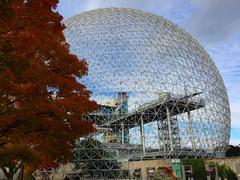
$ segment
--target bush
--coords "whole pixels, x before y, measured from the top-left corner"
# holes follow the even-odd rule
[[[221,165],[217,164],[218,173],[220,178],[222,179],[220,180],[224,180],[225,178],[229,180],[236,180],[238,179],[236,175],[230,167],[224,164]]]
[[[196,180],[205,180],[207,179],[206,174],[204,160],[200,159],[183,159],[182,162],[183,165],[192,165],[192,167],[194,178]]]

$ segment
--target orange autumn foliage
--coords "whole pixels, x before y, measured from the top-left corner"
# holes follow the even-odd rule
[[[85,61],[79,59],[74,55],[69,53],[69,49],[63,34],[64,25],[61,23],[62,17],[54,10],[59,0],[0,0],[0,114],[0,162],[1,167],[15,166],[22,160],[27,169],[39,167],[46,167],[63,163],[71,159],[71,151],[76,138],[94,131],[94,129],[91,122],[84,121],[80,118],[84,113],[91,112],[99,107],[95,102],[89,100],[90,93],[85,86],[77,81],[76,77],[80,78],[87,74],[87,65]],[[29,159],[27,158],[26,153],[29,153]]]

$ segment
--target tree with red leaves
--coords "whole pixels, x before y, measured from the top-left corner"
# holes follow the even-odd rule
[[[90,93],[83,84],[79,83],[76,78],[80,78],[87,74],[87,63],[83,60],[79,60],[76,56],[69,53],[69,49],[64,37],[63,32],[64,27],[61,23],[62,18],[55,10],[58,0],[0,0],[0,166],[8,179],[12,179],[19,168],[24,167],[26,172],[36,168],[54,166],[68,161],[72,155],[71,151],[75,142],[75,139],[94,131],[92,123],[81,119],[82,115],[97,109],[98,105],[94,102],[89,100]]]

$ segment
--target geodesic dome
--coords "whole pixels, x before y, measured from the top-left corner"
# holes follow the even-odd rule
[[[212,157],[218,152],[223,152],[228,145],[230,136],[230,114],[228,98],[223,81],[213,61],[204,49],[192,36],[162,17],[138,10],[121,8],[106,8],[82,13],[67,20],[65,34],[72,53],[76,54],[87,61],[90,73],[80,81],[92,92],[92,99],[101,104],[103,108],[91,113],[85,118],[93,121],[98,131],[91,137],[103,143],[106,149],[114,149],[116,156],[120,159],[148,159],[166,157]]]

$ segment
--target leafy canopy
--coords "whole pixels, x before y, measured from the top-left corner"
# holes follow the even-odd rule
[[[99,106],[94,102],[89,100],[90,93],[83,84],[79,83],[75,78],[82,78],[88,71],[86,62],[69,53],[69,47],[65,40],[63,33],[64,26],[61,22],[62,18],[55,10],[58,0],[0,0],[0,158],[0,166],[10,168],[9,173],[14,165],[18,166],[20,162],[26,165],[28,170],[34,167],[46,167],[63,163],[71,158],[71,151],[76,138],[94,131],[94,129],[91,122],[81,120],[81,116],[85,113],[95,110]]]

